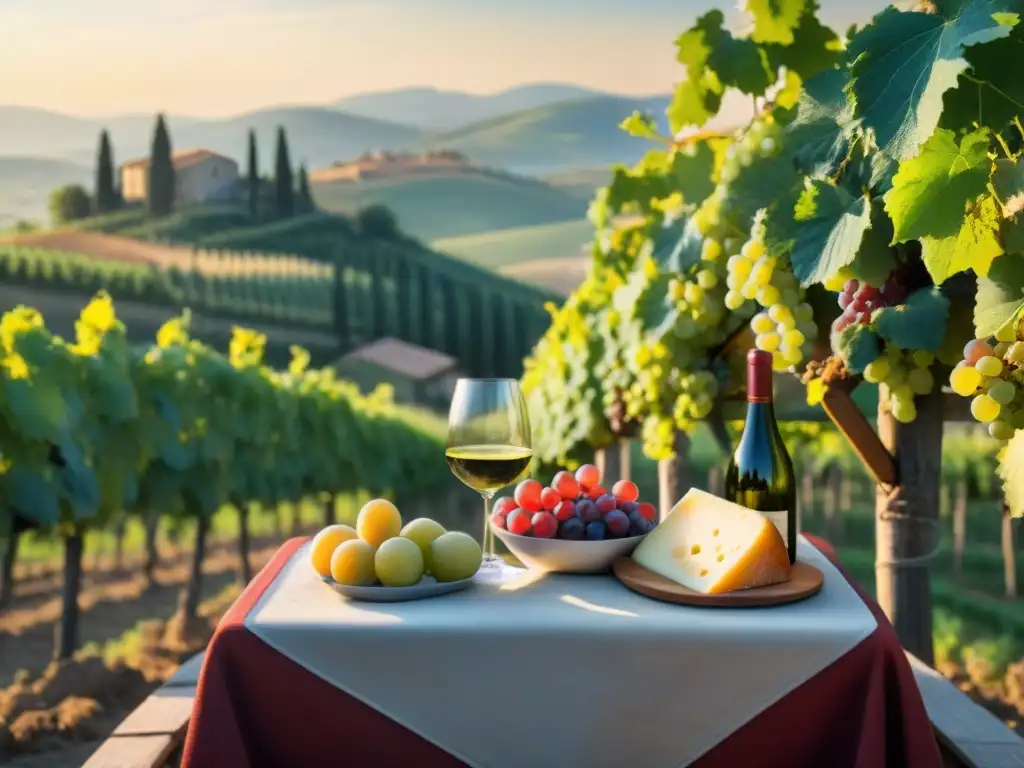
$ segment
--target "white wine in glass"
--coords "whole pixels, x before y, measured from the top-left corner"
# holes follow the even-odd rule
[[[484,526],[483,531],[484,566],[495,567],[502,562],[495,552],[494,538],[489,525],[490,501],[500,489],[517,482],[527,473],[532,457],[530,425],[526,405],[517,381],[513,379],[461,379],[457,382],[450,411],[446,449],[446,457],[451,471],[459,480],[482,496],[484,501]]]

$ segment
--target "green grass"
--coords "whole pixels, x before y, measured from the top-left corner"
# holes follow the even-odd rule
[[[585,253],[587,244],[593,239],[594,231],[593,225],[585,219],[499,230],[477,234],[435,240],[431,245],[433,249],[484,266],[496,269],[503,266],[531,260],[579,256]]]
[[[586,203],[542,183],[503,174],[481,173],[466,173],[321,184],[314,185],[313,192],[317,204],[325,210],[350,214],[371,204],[384,204],[396,215],[401,230],[424,241],[554,222],[579,219],[586,211]]]

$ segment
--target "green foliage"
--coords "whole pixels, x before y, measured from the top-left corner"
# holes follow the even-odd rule
[[[878,358],[881,342],[880,336],[863,324],[854,324],[843,330],[834,341],[833,345],[837,353],[842,359],[848,371],[855,374],[863,372],[865,367]]]
[[[946,335],[947,322],[949,315],[949,299],[937,288],[923,288],[912,293],[904,304],[879,310],[873,318],[873,323],[879,336],[889,342],[903,349],[922,350],[934,352],[941,347]]]
[[[1008,254],[997,258],[986,276],[978,278],[978,289],[974,316],[976,331],[979,337],[989,337],[1024,313],[1024,255],[1016,254]]]
[[[250,217],[254,218],[259,215],[259,207],[261,183],[258,164],[258,155],[255,131],[250,129],[248,133],[247,146],[247,168],[246,183],[248,210]]]
[[[806,0],[746,0],[743,7],[753,19],[754,25],[751,38],[755,43],[778,43],[790,46],[794,41],[794,31],[799,24],[804,12]]]
[[[49,204],[51,218],[54,224],[58,226],[88,217],[91,211],[91,201],[87,191],[80,185],[67,185],[53,190],[50,195]]]
[[[297,210],[303,213],[309,213],[315,209],[315,205],[310,186],[307,169],[304,165],[300,165],[298,176],[298,185],[296,201]]]
[[[370,205],[358,212],[357,221],[360,232],[367,236],[389,240],[395,238],[398,232],[398,223],[393,213],[384,205]]]
[[[165,216],[171,213],[175,205],[176,193],[176,180],[172,157],[171,141],[163,114],[159,114],[157,120],[151,146],[150,158],[147,170],[147,203],[150,214],[157,217]]]
[[[794,235],[790,256],[794,273],[805,285],[822,282],[832,277],[856,258],[866,232],[871,227],[871,202],[866,196],[855,197],[842,188],[821,180],[807,179],[805,188],[792,212]]]
[[[901,11],[889,6],[850,41],[848,55],[852,65],[852,95],[856,98],[857,114],[872,133],[880,151],[895,159],[913,158],[938,125],[943,111],[943,94],[957,86],[958,77],[970,66],[964,56],[969,48],[1008,36],[1018,20],[1019,4],[1014,0],[948,0],[936,4],[936,12]]]

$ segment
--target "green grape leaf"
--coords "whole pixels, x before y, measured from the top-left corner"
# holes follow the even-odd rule
[[[59,502],[58,491],[52,479],[30,467],[15,463],[6,474],[5,482],[9,490],[11,506],[23,517],[43,525],[55,525],[59,520]]]
[[[785,67],[788,72],[796,73],[801,79],[806,80],[835,66],[842,56],[842,45],[835,32],[820,23],[817,14],[818,4],[812,0],[806,0],[804,12],[793,34],[792,44],[776,44],[772,43],[764,45],[770,71],[777,72],[780,67]]]
[[[963,225],[968,205],[986,191],[991,165],[987,152],[988,136],[984,130],[966,135],[958,146],[954,134],[947,130],[939,130],[926,143],[918,156],[902,162],[893,180],[893,187],[885,195],[885,208],[894,224],[894,244],[927,236],[937,238],[956,236]]]
[[[652,202],[679,193],[685,202],[699,202],[713,191],[712,173],[714,165],[714,152],[706,142],[697,142],[690,146],[669,151],[651,150],[631,169],[619,164],[613,168],[613,179],[608,187],[604,202],[610,212],[615,215],[634,206],[644,215],[652,211]]]
[[[794,32],[804,12],[806,0],[745,0],[743,8],[753,21],[752,40],[757,43],[778,43],[790,46],[794,41]]]
[[[727,187],[720,214],[723,221],[742,231],[748,230],[751,221],[759,209],[768,207],[792,191],[800,177],[790,156],[784,153],[756,158],[751,165],[743,167],[739,174]]]
[[[994,259],[1004,251],[1000,241],[1000,219],[998,205],[991,196],[983,196],[976,202],[969,205],[967,214],[958,233],[946,238],[921,237],[922,259],[934,282],[940,284],[954,274],[972,269],[978,276],[984,276],[988,271]]]
[[[949,311],[949,300],[938,287],[920,288],[910,294],[904,305],[888,307],[876,311],[872,318],[872,324],[880,337],[903,349],[935,351],[941,347],[945,337]]]
[[[1024,256],[1017,254],[1006,254],[996,258],[986,276],[979,277],[974,317],[975,329],[978,338],[986,338],[993,335],[1024,312]]]
[[[3,384],[3,390],[7,400],[8,409],[13,418],[13,426],[25,440],[43,440],[55,442],[67,426],[67,412],[59,384],[46,376],[35,376],[31,379],[6,379]]]
[[[1002,467],[1004,483],[1005,498],[1009,508],[1011,516],[1018,518],[1024,516],[1024,430],[1017,430],[1014,436],[1007,445],[1003,456]]]
[[[897,265],[895,251],[890,245],[893,235],[893,227],[891,221],[877,198],[872,198],[870,227],[865,233],[856,256],[850,267],[857,279],[877,288],[883,285],[891,272]]]
[[[631,135],[640,138],[654,139],[658,134],[658,130],[655,118],[649,114],[638,111],[634,111],[629,118],[625,119],[620,125],[620,129],[625,131]]]
[[[860,323],[855,323],[848,326],[841,332],[835,335],[833,339],[833,347],[842,359],[846,368],[850,373],[857,374],[862,372],[864,368],[878,357],[881,349],[881,342],[879,336],[867,326]]]
[[[1011,160],[1003,158],[996,161],[992,177],[992,184],[1000,200],[1004,217],[1016,221],[1018,216],[1024,211],[1024,164],[1019,160]]]
[[[704,241],[692,219],[680,219],[665,233],[669,233],[661,242],[661,247],[655,246],[654,257],[664,271],[683,274],[700,261]]]
[[[1007,66],[1007,62],[1019,61],[1024,54],[1024,31],[1018,24],[1010,35],[986,44],[974,46],[966,51],[965,57],[970,65],[970,72],[960,75],[957,87],[945,93],[940,126],[956,130],[969,130],[976,124],[999,127],[1024,114],[1024,81],[1013,66]]]
[[[677,39],[677,60],[686,68],[687,78],[677,86],[672,101],[666,111],[672,132],[677,134],[685,125],[701,126],[718,112],[723,94],[727,88],[735,88],[745,93],[760,96],[770,87],[775,78],[769,71],[766,55],[758,45],[750,39],[734,38],[730,32],[723,28],[724,16],[720,10],[712,10],[697,19],[696,24]]]
[[[944,94],[957,85],[958,78],[970,65],[964,54],[968,48],[1008,36],[1018,20],[1016,0],[938,0],[935,13],[901,11],[891,6],[878,15],[850,41],[848,53],[853,75],[852,91],[855,97],[857,113],[865,128],[872,132],[877,146],[885,153],[897,159],[912,158],[936,129],[942,112]]]
[[[793,210],[792,245],[790,256],[794,273],[804,286],[824,282],[853,261],[858,254],[865,233],[871,226],[871,202],[866,196],[854,197],[844,189],[819,179],[806,179],[804,189]]]
[[[852,125],[853,109],[846,92],[850,79],[847,70],[834,69],[820,73],[806,82],[797,107],[796,118],[785,128],[787,145],[792,147],[793,157],[802,173],[813,176],[830,175],[836,171],[849,150],[848,133]]]

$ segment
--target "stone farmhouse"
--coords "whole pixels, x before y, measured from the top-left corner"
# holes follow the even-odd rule
[[[172,160],[175,171],[176,193],[176,203],[185,204],[234,199],[238,194],[239,169],[237,163],[230,158],[205,149],[190,149],[172,153]],[[123,164],[121,168],[121,190],[126,201],[144,201],[147,197],[147,185],[149,158],[141,158]]]

